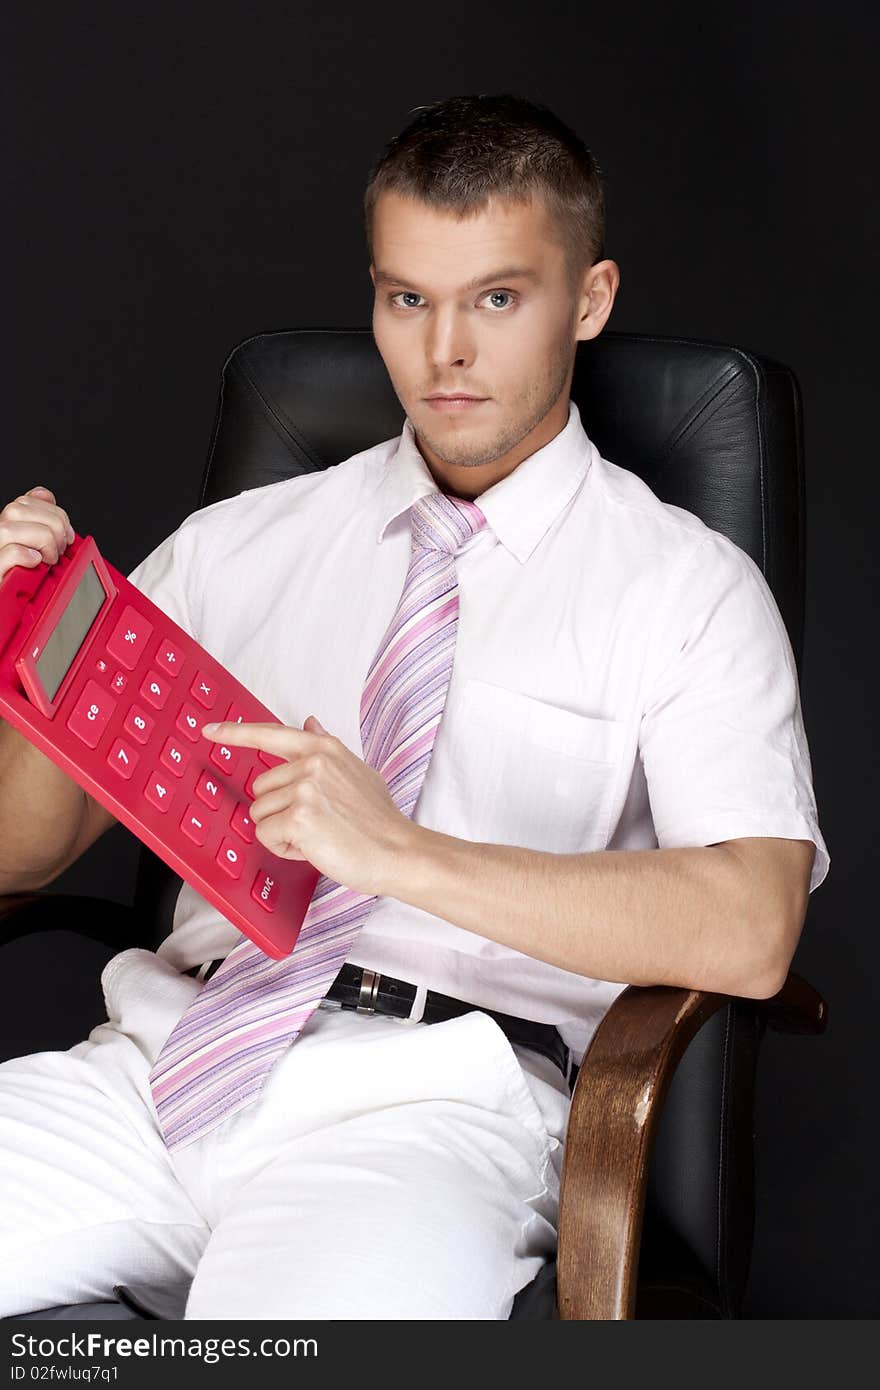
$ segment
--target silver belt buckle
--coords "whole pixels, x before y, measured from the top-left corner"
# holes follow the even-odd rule
[[[381,975],[364,967],[360,986],[358,1002],[356,1006],[356,1012],[364,1014],[375,1013],[375,1001],[378,991]]]

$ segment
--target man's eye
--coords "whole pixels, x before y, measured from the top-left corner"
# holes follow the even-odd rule
[[[419,299],[422,297],[414,292],[398,292],[397,294],[390,296],[390,301],[395,307],[404,308],[418,307],[411,304],[396,305],[394,300],[403,299]],[[512,292],[504,290],[492,290],[482,297],[487,298],[491,296],[506,296],[508,300],[514,301],[515,296]],[[501,311],[509,307],[508,305],[503,305]]]
[[[494,290],[489,292],[489,296],[506,296],[508,300],[514,301],[515,297],[511,292],[504,290]],[[503,306],[501,307],[505,308],[508,306]]]

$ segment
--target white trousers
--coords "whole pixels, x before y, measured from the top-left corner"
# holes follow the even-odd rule
[[[102,977],[109,1018],[70,1050],[37,1053],[0,1064],[0,1317],[54,1306],[111,1299],[113,1284],[193,1281],[185,1315],[189,1319],[505,1319],[517,1294],[553,1252],[564,1132],[571,1100],[560,1072],[547,1060],[511,1044],[488,1014],[477,1012],[431,1026],[321,1006],[273,1069],[256,1101],[197,1142],[170,1155],[159,1131],[148,1082],[149,1069],[175,1022],[201,986],[151,953],[134,948],[113,958]]]

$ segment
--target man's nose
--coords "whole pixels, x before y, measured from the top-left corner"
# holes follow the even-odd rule
[[[450,365],[468,365],[473,361],[475,350],[473,331],[463,315],[451,308],[447,311],[439,310],[428,325],[426,349],[429,360],[434,367],[444,367]]]

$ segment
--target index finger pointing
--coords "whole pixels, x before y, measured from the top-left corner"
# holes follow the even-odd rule
[[[207,723],[202,726],[202,734],[215,741],[228,744],[255,748],[285,758],[297,750],[303,738],[309,738],[300,730],[292,729],[280,723],[243,723],[230,722]]]

